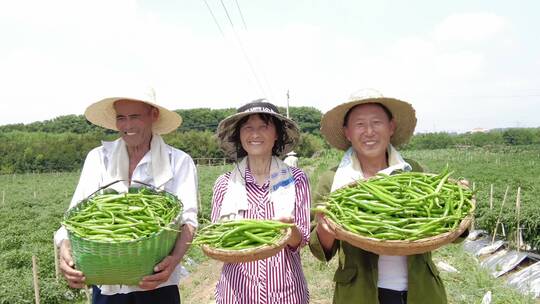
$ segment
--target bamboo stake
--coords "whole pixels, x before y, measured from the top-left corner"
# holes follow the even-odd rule
[[[507,185],[503,199],[498,217],[497,218],[496,224],[494,230],[492,239],[491,244],[493,244],[495,240],[496,235],[498,226],[500,222],[500,218],[502,214],[504,205],[506,200],[509,189],[509,186]]]
[[[471,221],[470,230],[470,231],[474,231],[475,229],[475,217],[473,217]],[[472,185],[472,190],[474,193],[475,189],[475,182],[473,182]],[[478,208],[479,204],[479,202],[477,202],[476,208]]]
[[[5,190],[3,190],[2,193],[2,205],[6,204],[5,203]]]
[[[34,254],[32,257],[32,263],[33,279],[35,298],[35,302],[36,304],[40,304],[39,285],[38,273],[36,257]]]
[[[516,199],[516,203],[517,221],[516,237],[517,243],[517,250],[519,253],[521,245],[520,238],[520,189],[522,188],[518,187],[517,195]]]
[[[493,208],[493,184],[491,184],[490,187],[490,198],[489,202],[490,206],[490,210],[494,209]]]
[[[60,270],[59,272],[58,254],[58,249],[55,243],[54,238],[54,233],[53,236],[53,241],[54,255],[55,273],[56,282],[60,281],[59,280],[59,276]]]
[[[202,198],[199,190],[197,193],[197,198],[198,210],[202,210]]]
[[[33,195],[35,199],[36,197],[36,192],[34,190]]]

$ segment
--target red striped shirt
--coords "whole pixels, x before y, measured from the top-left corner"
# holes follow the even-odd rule
[[[291,167],[295,186],[296,195],[294,213],[295,222],[302,235],[300,246],[295,250],[287,246],[276,255],[266,259],[244,263],[225,263],[215,291],[216,304],[303,304],[309,302],[309,294],[300,259],[299,249],[307,243],[309,238],[309,218],[310,194],[308,181],[304,172],[297,168]],[[246,186],[248,201],[248,209],[244,214],[244,218],[257,219],[272,219],[274,215],[274,205],[269,199],[269,184],[268,180],[261,188],[257,185],[250,171],[246,168]],[[224,195],[227,189],[230,172],[219,177],[214,185],[212,211],[211,217],[213,222],[218,220]]]

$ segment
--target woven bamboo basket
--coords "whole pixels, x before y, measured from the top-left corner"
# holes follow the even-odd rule
[[[152,274],[154,266],[170,253],[174,247],[179,232],[163,229],[153,234],[137,240],[112,243],[110,242],[102,242],[81,238],[68,230],[68,236],[71,243],[71,247],[76,269],[82,271],[86,278],[85,283],[89,285],[114,285],[118,284],[129,285],[137,285],[143,276]],[[65,217],[66,217],[84,207],[87,202],[86,200],[66,212]],[[179,230],[179,226],[181,213],[167,226],[175,230]]]
[[[274,244],[261,246],[254,248],[238,250],[229,250],[214,248],[207,245],[203,245],[201,246],[204,253],[209,257],[223,262],[230,263],[250,262],[267,258],[275,255],[285,247],[292,234],[291,228],[287,228],[287,230],[283,237]]]
[[[412,241],[400,240],[380,240],[355,234],[346,230],[335,223],[327,217],[326,219],[330,226],[330,228],[334,230],[337,238],[345,241],[356,247],[381,255],[411,255],[424,253],[434,250],[452,242],[462,234],[471,224],[473,216],[469,215],[462,220],[459,226],[455,229],[445,233],[430,237]]]
[[[337,224],[328,217],[326,219],[330,227],[335,233],[337,238],[345,241],[356,247],[381,255],[411,255],[424,253],[434,250],[452,242],[456,239],[469,228],[473,220],[473,215],[471,214],[462,219],[459,225],[454,229],[448,232],[430,237],[410,241],[404,240],[382,240],[368,237],[356,234],[349,231]],[[473,195],[472,201],[473,205],[473,212],[476,205],[476,201]],[[355,186],[356,181],[343,187],[348,187]],[[453,179],[448,179],[456,184],[460,182]],[[464,188],[469,186],[462,184]]]

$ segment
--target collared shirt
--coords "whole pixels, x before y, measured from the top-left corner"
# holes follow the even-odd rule
[[[294,249],[287,246],[276,255],[262,260],[244,263],[224,263],[220,279],[217,285],[215,295],[217,304],[251,304],[308,303],[309,295],[305,278],[302,269],[299,249],[307,243],[309,238],[309,216],[310,194],[308,181],[304,172],[296,168],[291,168],[295,185],[296,195],[294,213],[295,223],[301,232],[302,238],[299,247]],[[244,218],[255,219],[272,219],[274,215],[274,205],[269,199],[269,181],[261,186],[257,184],[249,169],[246,169],[246,186],[248,201],[248,209],[244,214]],[[218,221],[224,195],[227,189],[230,172],[219,177],[214,187],[212,214],[212,222]]]
[[[179,198],[183,205],[181,220],[181,224],[188,224],[197,228],[197,176],[196,167],[190,156],[184,152],[180,150],[167,145],[171,169],[173,178],[164,184],[164,190],[173,194]],[[73,207],[110,181],[109,180],[107,173],[107,167],[112,158],[112,152],[121,139],[111,142],[103,142],[103,145],[92,150],[88,154],[83,166],[78,184],[70,204],[69,208]],[[132,175],[132,181],[140,181],[154,186],[151,162],[150,151],[148,151],[135,168]],[[127,293],[142,290],[137,286],[115,285],[104,285],[100,287],[103,294]],[[180,277],[180,265],[178,265],[167,281],[158,286],[159,287],[178,284]],[[61,241],[68,238],[66,228],[62,227],[55,234],[55,244],[60,245]],[[133,186],[139,186],[135,182]]]

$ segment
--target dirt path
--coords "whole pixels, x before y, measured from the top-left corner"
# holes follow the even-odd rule
[[[196,266],[190,272],[189,276],[180,281],[180,294],[183,299],[190,299],[188,303],[215,304],[214,295],[215,288],[221,272],[222,263],[215,260],[209,259]]]
[[[208,259],[200,264],[191,267],[189,276],[180,281],[180,291],[182,299],[190,299],[185,303],[210,304],[215,304],[214,295],[215,288],[221,272],[222,263],[212,259]],[[330,304],[333,292],[333,282],[332,280],[333,272],[337,266],[335,261],[328,263],[322,263],[316,260],[309,252],[308,248],[302,248],[302,261],[305,274],[310,292],[310,303],[319,304]]]

